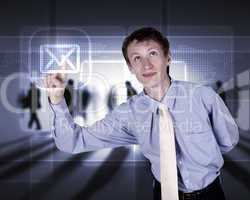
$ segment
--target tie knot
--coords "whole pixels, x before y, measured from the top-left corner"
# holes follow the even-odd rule
[[[164,115],[166,112],[166,108],[164,104],[159,104],[158,109],[159,109],[159,113],[160,115]]]

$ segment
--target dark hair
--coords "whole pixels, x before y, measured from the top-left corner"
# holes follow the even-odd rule
[[[133,32],[128,36],[125,38],[123,43],[122,48],[123,55],[127,63],[130,64],[127,52],[127,49],[130,43],[131,43],[135,40],[138,42],[149,41],[147,40],[152,40],[156,42],[161,45],[162,48],[165,56],[167,56],[169,52],[169,42],[167,38],[162,35],[159,31],[154,28],[150,27],[143,27],[145,28],[141,28]]]

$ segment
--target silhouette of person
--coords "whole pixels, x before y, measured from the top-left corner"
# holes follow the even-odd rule
[[[219,79],[216,83],[216,91],[224,102],[226,103],[226,97],[225,92],[223,88],[222,83]]]
[[[109,112],[112,111],[117,104],[117,102],[115,88],[116,87],[112,86],[109,92],[107,100],[107,105]]]
[[[74,81],[71,79],[69,79],[67,85],[65,89],[64,96],[66,103],[68,107],[69,111],[72,116],[73,113],[74,105],[73,101],[74,103],[73,99],[74,95]]]
[[[27,95],[27,101],[28,107],[30,110],[30,119],[28,123],[28,126],[30,129],[35,121],[36,125],[38,131],[39,129],[40,131],[41,127],[39,120],[37,116],[37,112],[36,112],[40,107],[41,109],[40,98],[40,90],[36,88],[35,83],[31,83],[30,88]]]
[[[240,99],[239,94],[240,89],[237,84],[235,84],[234,89],[232,91],[233,95],[232,93],[233,97],[233,102],[232,100],[233,105],[230,107],[232,107],[231,109],[232,115],[234,118],[238,118],[239,114],[239,97]]]
[[[28,103],[27,96],[24,91],[23,91],[19,94],[18,98],[17,102],[18,100],[18,105],[22,107],[20,108],[23,108],[24,109],[29,107]]]
[[[127,90],[127,99],[128,99],[133,96],[137,94],[137,91],[132,87],[134,86],[132,86],[130,81],[126,81],[125,83]]]
[[[91,98],[91,94],[88,88],[87,87],[83,87],[85,88],[81,91],[80,90],[81,94],[81,107],[82,105],[81,110],[83,114],[84,115],[82,115],[85,121],[87,119],[87,115],[86,110],[89,104]]]

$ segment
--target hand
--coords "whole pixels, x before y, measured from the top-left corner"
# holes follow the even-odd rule
[[[46,76],[43,80],[43,85],[45,88],[47,92],[47,94],[52,104],[57,104],[61,102],[64,96],[64,93],[66,85],[66,81],[67,77],[65,73],[57,73],[55,74],[50,74]],[[65,70],[66,68],[66,63],[63,59],[62,61],[61,70]]]

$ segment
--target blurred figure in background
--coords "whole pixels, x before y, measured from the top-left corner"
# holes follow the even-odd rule
[[[126,81],[125,83],[127,90],[127,99],[128,99],[133,96],[136,95],[137,95],[137,91],[132,87],[134,86],[132,86],[130,81]]]
[[[219,80],[217,81],[216,82],[216,87],[215,91],[218,93],[222,100],[226,103],[226,99],[225,92],[222,85],[223,85],[221,81]]]
[[[111,112],[117,104],[117,100],[116,98],[117,94],[116,96],[115,86],[112,86],[110,90],[108,95],[107,102],[108,111]]]
[[[36,124],[37,130],[40,130],[41,128],[41,126],[39,120],[37,116],[37,110],[41,108],[40,97],[40,91],[37,87],[36,89],[35,83],[31,83],[30,88],[27,95],[27,103],[28,107],[30,110],[30,119],[28,123],[28,127],[31,128],[32,128],[33,122],[37,123]]]
[[[74,81],[71,79],[69,79],[67,85],[65,89],[64,96],[65,100],[69,110],[70,114],[73,115],[74,107]]]
[[[87,120],[87,113],[86,111],[91,99],[91,94],[88,88],[86,87],[84,87],[84,89],[80,91],[78,92],[80,92],[81,104],[81,109],[82,115],[85,121]]]

